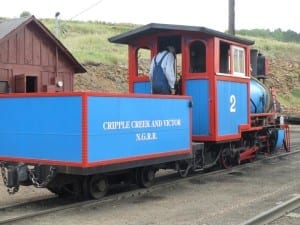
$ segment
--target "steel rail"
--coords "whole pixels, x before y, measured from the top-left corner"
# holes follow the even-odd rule
[[[51,196],[47,197],[41,197],[34,199],[32,199],[28,201],[24,201],[16,203],[8,204],[9,205],[4,205],[0,206],[0,212],[6,210],[10,210],[8,209],[19,207],[30,204],[34,204],[40,202],[49,200],[59,198],[56,196]]]
[[[266,224],[271,222],[300,207],[300,194],[296,194],[296,196],[291,199],[276,206],[264,212],[263,212],[256,216],[240,224],[241,225],[261,225]]]

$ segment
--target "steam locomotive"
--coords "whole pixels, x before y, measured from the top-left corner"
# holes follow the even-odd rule
[[[265,86],[263,81],[266,77],[267,60],[255,50],[251,49],[253,41],[203,27],[151,23],[110,38],[109,42],[128,45],[128,71],[129,93],[125,94],[92,92],[7,94],[0,95],[1,116],[0,121],[0,164],[3,180],[10,194],[17,192],[21,185],[32,185],[46,188],[59,195],[72,195],[96,198],[100,198],[106,194],[110,186],[117,183],[135,183],[142,187],[149,187],[154,183],[156,172],[160,169],[174,169],[182,176],[187,176],[190,172],[209,169],[218,166],[226,168],[255,159],[260,154],[271,154],[281,148],[290,151],[289,126],[284,124],[274,90]],[[152,95],[148,74],[151,60],[155,54],[170,45],[175,47],[178,81],[178,95]]]

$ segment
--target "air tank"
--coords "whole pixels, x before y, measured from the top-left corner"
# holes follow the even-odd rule
[[[261,82],[257,79],[253,77],[251,77],[250,86],[250,93],[251,109],[251,113],[265,113],[269,111],[271,104],[271,99],[272,97],[269,88],[268,88]]]

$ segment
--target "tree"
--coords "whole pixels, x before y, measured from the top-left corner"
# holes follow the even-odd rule
[[[28,11],[24,11],[20,14],[20,18],[27,17],[31,16],[31,13]]]

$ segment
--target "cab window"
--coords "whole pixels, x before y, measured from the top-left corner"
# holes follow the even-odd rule
[[[219,55],[219,73],[237,76],[245,76],[245,63],[246,58],[245,53],[245,49],[241,47],[229,44],[230,43],[222,42],[221,40],[220,44]]]
[[[136,53],[137,61],[137,76],[148,76],[149,72],[150,65],[151,61],[151,53],[150,49],[146,48],[139,48]]]
[[[220,73],[224,73],[226,74],[230,73],[230,56],[229,54],[230,46],[229,44],[224,42],[220,42],[220,49],[219,67],[219,71]]]
[[[233,63],[233,74],[236,75],[245,75],[245,50],[243,48],[234,46],[232,47]]]
[[[189,53],[190,51],[190,65],[189,72],[192,73],[201,73],[206,72],[206,49],[205,44],[204,44],[200,41],[195,41],[190,44]]]

